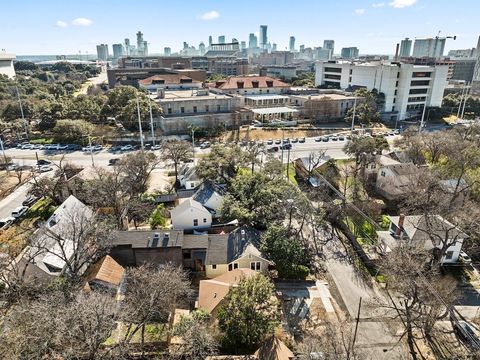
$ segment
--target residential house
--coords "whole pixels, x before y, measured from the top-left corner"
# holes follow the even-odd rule
[[[267,272],[272,263],[264,257],[260,251],[260,233],[256,230],[250,227],[244,225],[227,234],[213,235],[209,235],[209,245],[206,258],[206,278],[212,278],[232,270],[246,268],[265,273]]]
[[[212,214],[200,203],[192,198],[188,198],[183,201],[173,209],[170,212],[171,216],[172,228],[176,230],[204,230],[210,228],[212,223]]]
[[[405,164],[393,164],[380,167],[378,170],[376,182],[376,191],[382,196],[389,200],[398,200],[407,194],[411,190],[412,186],[416,186],[420,175],[419,170],[414,164],[409,163]]]
[[[41,279],[48,279],[54,276],[58,276],[64,271],[67,264],[66,261],[73,256],[77,245],[75,243],[78,239],[81,230],[93,217],[93,211],[71,194],[54,212],[46,222],[45,225],[34,233],[32,245],[26,247],[22,252],[17,259],[18,268],[23,270],[25,268],[25,276]]]
[[[390,223],[390,227],[388,231],[378,231],[377,234],[380,241],[380,251],[385,254],[390,252],[396,247],[403,242],[419,246],[427,250],[432,251],[434,255],[441,249],[444,243],[451,244],[440,262],[444,264],[457,262],[462,248],[463,242],[467,235],[450,222],[438,215],[418,215],[406,216],[402,214],[399,216],[389,216]]]
[[[123,279],[125,271],[123,267],[110,256],[106,255],[88,269],[84,276],[85,283],[84,290],[87,291],[97,290],[117,291]]]
[[[248,268],[244,268],[240,269],[236,269],[218,276],[212,279],[204,280],[200,281],[199,288],[199,292],[197,308],[208,312],[215,316],[224,298],[232,287],[236,287],[241,280],[255,275],[257,272]]]
[[[202,183],[194,195],[193,199],[201,204],[211,212],[215,216],[220,214],[221,207],[223,203],[224,197],[226,192],[224,187],[216,184],[209,180]]]
[[[116,231],[113,237],[112,244],[113,246],[110,252],[111,257],[122,266],[126,267],[131,266],[138,266],[145,263],[165,264],[170,263],[176,266],[182,266],[182,259],[183,231],[171,230],[153,230],[149,231],[141,230],[134,230],[130,231]]]
[[[280,339],[275,336],[270,337],[270,338],[263,342],[259,349],[255,352],[255,356],[259,359],[264,360],[291,360],[295,358],[293,353]]]
[[[193,189],[200,185],[202,180],[200,178],[196,173],[195,166],[193,163],[184,163],[180,168],[178,174],[178,178],[181,186],[188,190]]]
[[[295,168],[296,176],[301,179],[308,182],[311,186],[316,187],[320,186],[321,182],[318,176],[323,171],[327,168],[330,157],[328,156],[324,156],[320,158],[317,156],[309,156],[295,159],[294,164]]]

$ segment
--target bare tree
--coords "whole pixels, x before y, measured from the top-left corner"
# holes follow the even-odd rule
[[[146,264],[136,268],[129,269],[126,276],[125,291],[125,295],[121,305],[121,319],[128,326],[120,345],[128,345],[131,341],[134,335],[141,330],[142,348],[143,349],[145,326],[150,323],[168,323],[168,330],[167,335],[170,340],[172,331],[175,308],[183,301],[188,301],[191,294],[190,284],[185,273],[181,270],[169,265],[155,266],[150,264]]]
[[[60,218],[51,218],[50,221],[41,228],[32,241],[30,251],[40,251],[51,256],[59,262],[59,271],[74,284],[80,280],[80,277],[87,268],[107,253],[111,243],[111,232],[112,228],[107,220],[100,220],[94,216],[89,208],[74,207],[71,211],[64,212]]]
[[[79,294],[69,299],[59,292],[54,292],[33,301],[22,301],[11,310],[5,318],[1,329],[0,344],[0,350],[3,359],[41,359],[50,358],[93,359],[109,357],[109,349],[101,345],[110,335],[115,326],[115,318],[116,312],[115,299],[103,293]]]
[[[190,161],[193,155],[192,145],[186,141],[181,141],[176,140],[172,141],[163,142],[162,147],[163,151],[162,152],[161,159],[164,161],[169,161],[173,162],[175,175],[176,183],[178,182],[178,165],[183,162]]]
[[[131,195],[141,194],[147,191],[149,178],[152,172],[159,163],[160,159],[156,155],[151,152],[139,151],[141,152],[130,154],[121,159],[118,165],[119,169],[123,176],[123,181],[126,191]]]
[[[441,277],[435,269],[430,268],[427,264],[429,257],[422,246],[415,246],[410,243],[400,244],[387,256],[383,260],[379,270],[386,275],[386,291],[388,295],[388,300],[378,299],[379,305],[390,310],[389,313],[393,313],[393,319],[401,322],[404,329],[400,339],[405,338],[412,358],[418,360],[420,352],[416,342],[419,339],[431,340],[433,335],[433,326],[436,321],[446,318],[449,314],[449,309],[455,298],[455,282],[450,279]]]

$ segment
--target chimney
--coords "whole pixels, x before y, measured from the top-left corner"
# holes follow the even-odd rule
[[[396,45],[396,49],[395,54],[394,61],[398,61],[399,52],[399,48],[400,44],[398,42]]]
[[[399,237],[401,235],[402,229],[404,224],[405,216],[404,214],[400,214],[399,218],[395,235]]]

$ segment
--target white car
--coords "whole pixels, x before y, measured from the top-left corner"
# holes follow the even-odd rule
[[[49,165],[41,165],[39,168],[39,172],[48,172],[53,170],[53,168]]]
[[[461,251],[459,255],[459,260],[462,262],[467,263],[471,263],[472,261],[472,259],[463,251]]]
[[[21,149],[33,149],[34,147],[34,145],[32,144],[25,144],[23,145],[22,145]]]
[[[100,151],[104,148],[103,147],[102,145],[94,145],[92,147],[94,152],[95,151]]]
[[[158,150],[162,147],[159,145],[155,145],[151,147],[150,150]]]
[[[28,208],[27,206],[18,206],[12,213],[12,217],[16,219],[20,218],[23,215],[27,212]]]
[[[201,149],[205,149],[210,147],[210,142],[205,142],[201,144],[200,147]]]
[[[126,145],[122,146],[120,150],[123,151],[129,151],[133,150],[133,146],[131,145]]]
[[[9,228],[11,224],[15,221],[15,218],[11,216],[3,219],[0,219],[0,230],[5,230]]]

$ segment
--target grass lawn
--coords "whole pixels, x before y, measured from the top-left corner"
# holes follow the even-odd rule
[[[145,327],[145,343],[154,342],[161,342],[167,340],[166,328],[166,324],[147,324]],[[124,324],[119,322],[117,328],[113,331],[111,335],[103,344],[109,346],[116,344],[119,340],[124,338],[128,327]],[[141,343],[141,328],[132,337],[131,343]],[[133,332],[134,325],[130,331]]]
[[[296,172],[295,167],[293,163],[289,163],[289,164],[284,166],[285,168],[284,173],[286,177],[287,175],[287,167],[288,169],[288,178],[290,182],[296,186],[298,186],[297,179],[296,181],[295,175],[296,177]]]

